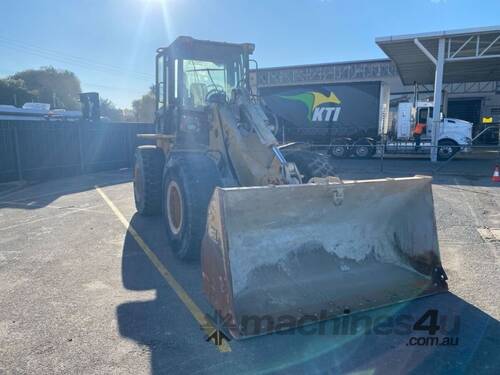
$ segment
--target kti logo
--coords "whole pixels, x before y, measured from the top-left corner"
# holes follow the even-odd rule
[[[313,92],[308,92],[290,96],[280,96],[285,99],[299,101],[305,104],[308,110],[308,120],[315,122],[336,122],[339,117],[341,109],[340,104],[341,102],[334,93],[330,91],[329,96],[324,95],[323,93],[312,91]]]

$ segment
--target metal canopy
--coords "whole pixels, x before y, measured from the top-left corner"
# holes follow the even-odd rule
[[[376,38],[376,42],[379,46],[393,61],[404,84],[409,85],[415,83],[419,84],[434,83],[434,108],[441,108],[443,83],[486,81],[493,81],[500,80],[500,26],[427,33]],[[439,110],[434,110],[432,124],[432,138],[431,161],[436,163],[441,119],[441,114]]]
[[[473,82],[482,81],[500,81],[500,26],[447,31],[408,35],[394,36],[376,38],[376,43],[394,61],[404,85],[411,85],[415,82],[421,84],[434,83],[436,62],[438,55],[439,40],[444,39],[445,45],[443,83]]]

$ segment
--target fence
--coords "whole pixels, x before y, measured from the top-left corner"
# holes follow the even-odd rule
[[[0,124],[0,183],[18,180],[35,180],[73,175],[132,166],[134,150],[138,145],[148,143],[136,137],[138,133],[154,133],[154,124],[143,123],[82,122],[48,121],[8,121],[2,120]]]
[[[0,121],[0,183],[18,180],[37,180],[119,168],[132,166],[135,147],[148,142],[135,136],[139,133],[154,133],[154,124],[138,123],[86,122],[42,121]],[[456,153],[457,158],[462,159],[466,158],[465,163],[443,162],[432,164],[428,162],[428,157],[418,161],[406,160],[391,160],[389,155],[381,153],[370,161],[351,159],[331,159],[339,172],[354,172],[361,169],[388,175],[401,173],[414,174],[429,174],[446,173],[479,175],[484,176],[491,175],[493,166],[500,161],[500,146],[473,146],[471,154]],[[324,145],[326,150],[332,145]]]

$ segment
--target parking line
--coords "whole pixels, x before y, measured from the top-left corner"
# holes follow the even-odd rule
[[[96,191],[98,192],[120,221],[144,252],[162,276],[167,282],[203,329],[208,336],[216,330],[213,324],[209,321],[201,310],[163,264],[153,251],[149,247],[134,228],[124,216],[121,212],[100,187],[95,186]],[[227,340],[223,340],[222,344],[217,346],[218,350],[222,352],[231,352],[231,348]]]

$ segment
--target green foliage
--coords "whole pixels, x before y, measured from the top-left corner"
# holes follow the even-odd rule
[[[35,102],[50,103],[53,108],[63,108],[69,110],[80,110],[79,94],[81,93],[81,87],[79,79],[73,72],[66,70],[60,70],[50,66],[37,69],[31,69],[19,72],[5,79],[0,79],[0,104],[10,104],[20,107],[27,102]],[[153,122],[155,101],[154,96],[154,87],[151,87],[149,92],[132,103],[133,111],[125,111],[116,107],[112,101],[105,98],[101,98],[100,103],[100,108],[101,116],[107,118],[112,121],[121,121],[125,120],[130,121]]]
[[[20,106],[27,102],[31,102],[38,94],[38,92],[29,89],[24,86],[24,81],[17,79],[9,78],[4,79],[0,79],[0,104],[7,104]]]
[[[105,98],[101,98],[100,101],[100,112],[101,116],[107,118],[112,121],[122,121],[123,119],[123,115],[122,110],[117,108],[111,100]]]
[[[79,98],[79,94],[81,90],[80,82],[74,73],[67,70],[59,70],[52,67],[43,67],[39,69],[31,69],[19,72],[6,79],[0,80],[0,101],[4,104],[13,104],[13,87],[19,90],[26,90],[17,101],[17,105],[20,106],[28,101],[33,101],[54,104],[58,108],[64,108],[70,110],[75,110],[80,109]],[[14,87],[9,81],[15,81]],[[2,99],[6,97],[5,101]]]
[[[134,113],[136,121],[141,122],[147,122],[151,123],[154,122],[155,101],[154,92],[154,87],[151,87],[149,92],[141,97],[141,98],[133,101],[132,106]]]

